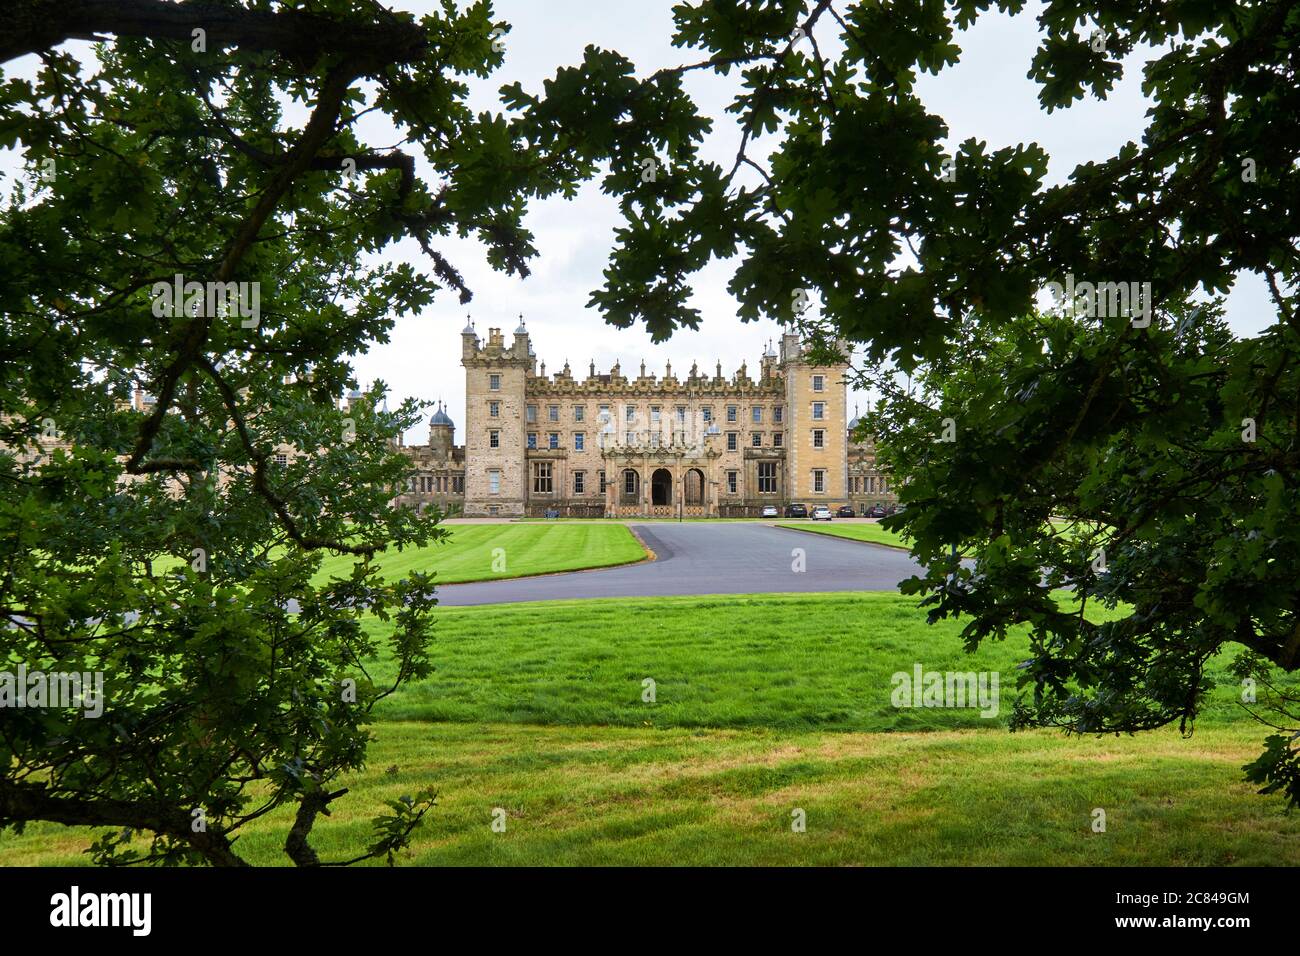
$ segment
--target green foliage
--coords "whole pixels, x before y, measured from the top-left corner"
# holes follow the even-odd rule
[[[6,708],[0,743],[0,827],[41,819],[108,829],[93,849],[98,862],[242,863],[233,845],[242,827],[279,806],[295,808],[284,849],[296,864],[320,864],[308,840],[313,822],[343,795],[332,783],[365,764],[370,709],[403,682],[429,674],[433,577],[417,569],[396,580],[382,575],[375,554],[428,547],[443,535],[433,520],[388,505],[410,470],[394,439],[419,419],[414,399],[389,412],[380,381],[341,411],[338,396],[355,385],[351,358],[388,339],[393,323],[448,291],[467,302],[472,292],[437,246],[447,237],[478,237],[495,269],[523,275],[535,250],[522,222],[528,199],[574,191],[597,159],[525,140],[544,120],[470,111],[466,81],[501,65],[490,4],[445,2],[420,19],[362,0],[196,5],[143,0],[85,8],[22,0],[0,41],[0,64],[29,53],[35,79],[0,78],[0,147],[18,150],[27,168],[0,208],[0,600],[7,622],[0,641],[0,669],[104,674],[104,715],[73,708]],[[167,307],[159,294],[180,275],[183,282],[245,283],[239,308]],[[380,821],[369,853],[392,857],[433,801],[424,793]],[[397,131],[398,148],[364,142],[358,119],[378,111]],[[389,246],[411,237],[425,253],[427,269],[382,262]],[[61,44],[64,38],[108,36],[84,65]],[[366,670],[381,648],[395,666],[381,684]],[[382,639],[359,625],[367,613],[387,623]],[[538,117],[567,111],[538,102]]]

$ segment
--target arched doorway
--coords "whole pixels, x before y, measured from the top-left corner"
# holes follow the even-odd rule
[[[688,506],[697,506],[704,504],[704,476],[701,470],[691,467],[684,476],[684,503]]]
[[[622,474],[622,478],[620,490],[620,501],[625,504],[633,504],[638,502],[640,493],[640,477],[634,469],[625,469]]]
[[[666,506],[672,504],[672,487],[673,481],[671,473],[666,469],[661,468],[654,471],[651,478],[651,505],[656,506]]]

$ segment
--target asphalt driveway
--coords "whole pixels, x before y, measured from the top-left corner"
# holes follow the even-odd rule
[[[609,569],[440,586],[437,593],[443,605],[460,606],[569,599],[705,594],[885,590],[895,590],[899,582],[919,572],[919,568],[903,550],[755,523],[628,523],[655,554],[658,560]],[[796,549],[802,549],[803,571],[795,571]]]

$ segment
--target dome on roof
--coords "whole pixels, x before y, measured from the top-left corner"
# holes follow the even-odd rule
[[[515,330],[515,335],[527,334],[527,332],[524,321],[522,315],[520,315],[520,320],[519,324]]]
[[[861,420],[859,417],[854,417],[848,424],[848,430],[851,432],[856,430]]]
[[[446,413],[440,403],[438,410],[431,416],[430,423],[431,426],[439,425],[444,426],[454,427],[454,423]]]

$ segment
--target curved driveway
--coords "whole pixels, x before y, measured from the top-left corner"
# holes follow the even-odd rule
[[[438,586],[440,604],[458,606],[570,599],[701,594],[892,590],[903,580],[919,572],[919,566],[902,550],[828,536],[750,523],[650,523],[635,525],[633,530],[657,556],[657,560],[602,570],[582,571],[515,579]],[[805,571],[794,572],[795,549],[802,549]]]

